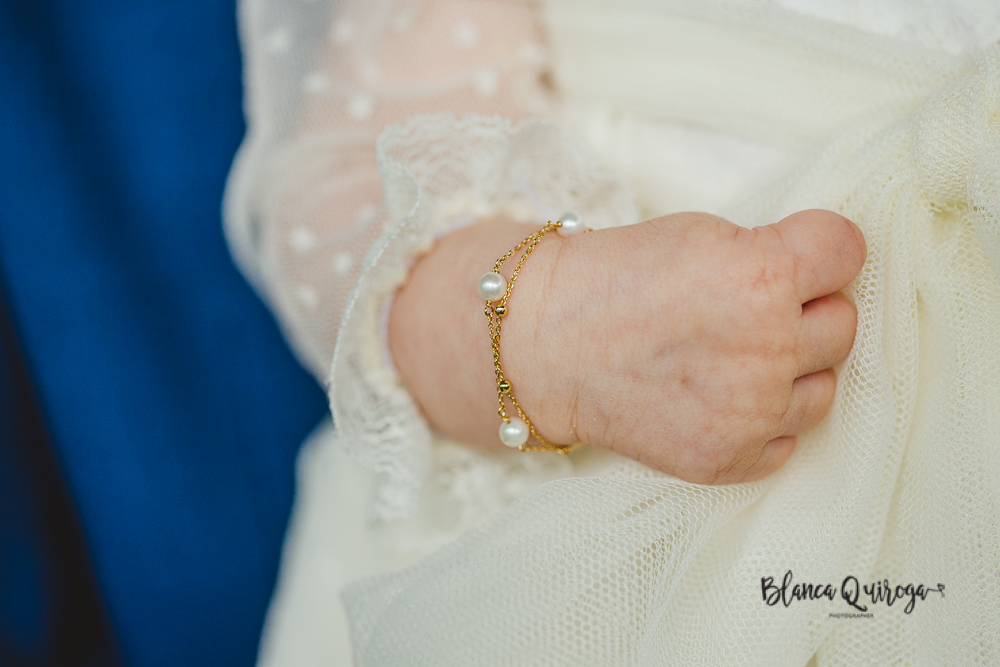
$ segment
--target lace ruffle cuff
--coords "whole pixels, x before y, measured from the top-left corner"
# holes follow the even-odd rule
[[[543,222],[571,208],[580,212],[594,229],[638,222],[638,213],[626,188],[585,149],[582,142],[568,137],[553,121],[532,119],[516,122],[504,118],[469,115],[457,120],[451,114],[416,115],[403,124],[389,125],[379,137],[376,146],[383,187],[385,217],[383,235],[369,248],[359,280],[346,303],[329,375],[329,396],[335,423],[349,452],[376,475],[374,496],[369,507],[369,519],[386,521],[408,517],[416,508],[421,489],[432,466],[432,431],[397,375],[385,342],[390,302],[415,259],[444,234],[486,216],[500,215],[518,221]]]

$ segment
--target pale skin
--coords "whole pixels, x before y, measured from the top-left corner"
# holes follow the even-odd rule
[[[581,441],[611,450],[692,483],[721,484],[759,480],[781,467],[793,453],[797,436],[817,425],[829,411],[836,389],[835,367],[847,358],[856,334],[857,312],[840,291],[857,276],[867,256],[863,235],[854,223],[828,210],[799,211],[777,223],[749,230],[704,213],[681,213],[568,238],[547,233],[523,266],[509,300],[501,342],[501,360],[516,397],[542,436],[559,445]],[[389,330],[389,346],[402,379],[432,426],[460,442],[500,449],[497,391],[483,302],[475,282],[503,254],[541,226],[486,219],[445,236],[417,262],[392,307]],[[502,272],[509,278],[512,265],[509,261]]]

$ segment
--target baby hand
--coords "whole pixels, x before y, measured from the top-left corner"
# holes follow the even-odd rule
[[[775,471],[790,457],[796,436],[818,424],[829,409],[837,386],[833,366],[845,360],[853,344],[858,319],[854,307],[839,291],[857,276],[867,256],[864,239],[856,224],[828,210],[799,211],[774,225],[746,229],[707,214],[683,213],[540,244],[524,269],[534,271],[537,289],[513,289],[503,343],[506,369],[518,388],[518,397],[541,432],[555,442],[582,441],[612,450],[686,481],[713,484],[753,481]]]

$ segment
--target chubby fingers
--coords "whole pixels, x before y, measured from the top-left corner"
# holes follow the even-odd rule
[[[780,236],[786,251],[790,254],[794,269],[793,278],[800,302],[804,303],[836,292],[849,284],[859,273],[866,259],[867,251],[865,240],[859,228],[848,219],[831,211],[815,209],[794,213],[771,226]]]
[[[796,434],[804,432],[817,425],[827,413],[833,401],[836,389],[836,377],[833,370],[828,368],[796,379],[793,384],[789,406],[781,420],[778,430],[784,434],[770,440],[763,445],[745,450],[742,456],[719,472],[710,483],[715,484],[726,484],[756,481],[774,472],[784,465],[795,449],[797,442]]]
[[[854,342],[857,328],[857,312],[853,304],[839,292],[857,277],[866,259],[867,250],[863,235],[854,223],[836,213],[820,210],[808,210],[791,215],[774,225],[793,260],[796,292],[803,305],[797,349],[798,377],[793,381],[790,402],[779,424],[780,436],[769,441],[758,450],[755,460],[744,462],[730,481],[750,482],[763,478],[782,467],[794,451],[797,443],[796,436],[818,425],[826,415],[834,400],[837,382],[832,367],[847,359]]]
[[[803,376],[835,366],[847,358],[854,343],[857,327],[857,312],[854,305],[840,292],[812,300],[803,305],[797,347],[797,376]]]

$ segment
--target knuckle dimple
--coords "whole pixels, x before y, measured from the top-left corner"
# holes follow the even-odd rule
[[[743,292],[746,297],[744,303],[747,315],[756,317],[764,322],[769,322],[783,313],[794,294],[794,276],[795,268],[793,258],[786,256],[782,253],[762,253],[746,260],[734,282]]]

